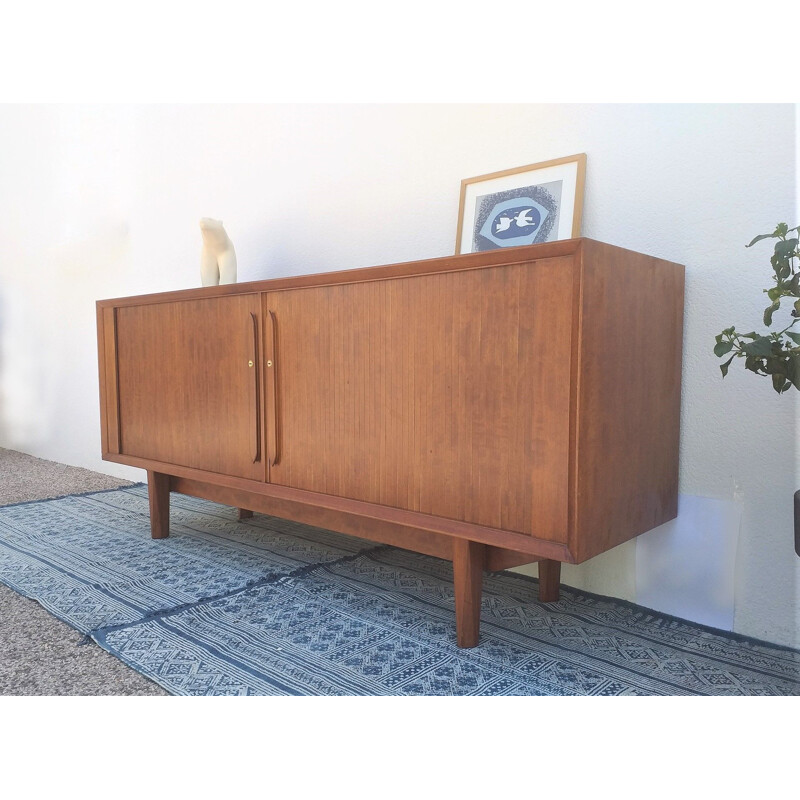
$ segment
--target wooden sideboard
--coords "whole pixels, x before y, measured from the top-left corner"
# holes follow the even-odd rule
[[[677,516],[677,495],[684,268],[680,265],[585,238],[386,266],[99,301],[97,307],[103,459],[147,469],[153,538],[169,536],[169,492],[179,492],[445,558],[453,561],[457,638],[464,648],[478,643],[482,572],[539,561],[539,600],[557,600],[561,562],[580,563]]]

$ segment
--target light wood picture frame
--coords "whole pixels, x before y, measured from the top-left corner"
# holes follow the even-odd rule
[[[574,155],[462,180],[459,205],[456,254],[482,251],[507,247],[580,237],[587,154],[582,153]]]

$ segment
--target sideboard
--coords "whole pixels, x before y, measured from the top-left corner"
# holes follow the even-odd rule
[[[589,239],[577,239],[406,263],[97,301],[102,458],[147,470],[153,538],[169,536],[169,492],[183,493],[449,559],[453,565],[457,641],[464,648],[478,643],[482,573],[538,561],[540,602],[557,601],[561,562],[581,563],[677,516],[677,496],[684,273],[681,265]]]

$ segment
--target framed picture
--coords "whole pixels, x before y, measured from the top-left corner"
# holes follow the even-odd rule
[[[456,254],[484,251],[506,247],[553,241],[578,237],[580,232],[586,162],[585,153],[462,180],[459,208]]]

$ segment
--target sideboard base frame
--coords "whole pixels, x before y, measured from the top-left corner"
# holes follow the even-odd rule
[[[538,598],[540,602],[558,602],[561,562],[441,533],[419,530],[389,522],[379,525],[372,521],[366,537],[362,520],[345,512],[326,516],[324,526],[329,529],[452,561],[453,567],[457,641],[460,648],[470,648],[478,645],[483,571],[496,571],[538,562],[540,573]],[[147,470],[150,504],[151,535],[154,540],[169,537],[170,521],[170,491],[217,502],[237,508],[237,517],[240,521],[252,517],[254,511],[274,515],[275,502],[265,495],[240,489],[228,488],[196,480]],[[290,518],[300,521],[298,513],[294,513]]]

